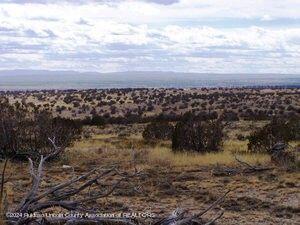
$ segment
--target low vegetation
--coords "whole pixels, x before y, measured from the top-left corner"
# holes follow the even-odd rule
[[[173,151],[185,151],[205,152],[209,152],[220,151],[222,144],[224,135],[222,122],[219,120],[213,120],[203,121],[197,116],[193,116],[192,114],[188,114],[183,117],[183,119],[176,124],[174,132],[172,138],[172,147]]]
[[[37,159],[42,155],[49,154],[53,149],[53,143],[48,139],[55,140],[56,145],[63,147],[69,146],[73,140],[79,137],[81,130],[81,124],[69,119],[59,118],[53,118],[52,115],[47,112],[38,112],[28,113],[25,109],[12,107],[6,101],[0,103],[0,158],[11,158],[15,160],[23,160],[28,158]]]
[[[299,89],[284,89],[276,88],[258,89],[244,88],[238,89],[222,88],[204,89],[132,89],[13,92],[0,92],[0,148],[1,158],[23,159],[20,161],[0,162],[0,168],[6,168],[7,176],[0,178],[3,185],[0,198],[1,205],[0,212],[5,217],[6,204],[11,209],[17,209],[16,204],[21,203],[31,184],[35,190],[32,194],[51,193],[38,201],[27,197],[31,209],[48,204],[41,212],[69,212],[70,208],[62,209],[57,207],[63,206],[71,207],[74,212],[85,210],[101,210],[101,212],[138,212],[150,207],[157,217],[169,219],[170,211],[178,207],[189,210],[191,214],[197,215],[214,203],[225,190],[234,190],[227,195],[219,207],[226,210],[224,218],[222,210],[218,215],[219,208],[215,208],[201,219],[200,224],[216,224],[209,219],[215,214],[220,224],[258,224],[262,222],[270,224],[296,224],[299,207],[296,201],[299,175],[297,167],[291,167],[298,160],[295,154],[300,147],[299,130],[299,99]],[[54,149],[59,149],[56,160],[44,164],[44,174],[36,167],[39,161],[43,168],[41,155],[51,155]],[[52,192],[60,184],[81,178],[77,183],[71,183],[62,190]],[[37,160],[30,165],[32,178],[28,177],[28,168],[27,157]],[[55,208],[52,203],[62,197],[62,206],[60,201]],[[86,175],[90,170],[96,172],[88,179]],[[114,173],[109,175],[105,172],[113,168]],[[130,174],[139,174],[139,176],[128,179]],[[43,224],[44,220],[36,219],[37,223]],[[91,200],[81,204],[86,198]],[[125,181],[118,185],[121,178]],[[150,224],[152,218],[144,224]]]
[[[158,119],[166,121],[172,121],[179,120],[184,113],[191,111],[196,114],[199,114],[222,117],[223,120],[230,121],[246,120],[251,121],[264,120],[268,120],[274,116],[280,116],[289,117],[295,115],[300,115],[299,88],[264,87],[258,88],[219,88],[176,89],[147,89],[143,88],[131,89],[79,90],[52,90],[17,92],[0,92],[0,98],[4,96],[8,98],[10,104],[22,107],[29,111],[36,110],[44,110],[49,112],[53,115],[72,119],[79,119],[83,120],[90,125],[100,125],[112,123],[118,124],[135,123],[147,123]]]
[[[174,129],[173,125],[167,122],[153,122],[149,124],[148,124],[145,128],[142,135],[143,135],[143,138],[147,140],[170,140],[172,137]]]
[[[272,119],[270,123],[267,124],[263,127],[259,129],[252,132],[248,137],[249,141],[248,147],[249,151],[254,152],[270,152],[276,143],[281,142],[287,144],[291,141],[300,140],[300,119],[296,117],[290,118],[276,118]]]

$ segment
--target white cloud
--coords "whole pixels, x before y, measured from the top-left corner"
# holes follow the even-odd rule
[[[287,72],[300,73],[298,66],[300,62],[300,23],[300,2],[296,0],[278,1],[268,0],[262,1],[258,0],[248,1],[232,0],[228,1],[218,0],[197,1],[193,0],[169,1],[164,4],[161,0],[151,1],[80,1],[80,5],[59,1],[49,1],[46,5],[44,1],[35,1],[29,4],[7,3],[0,3],[0,64],[0,69],[31,67],[41,69],[63,69],[108,71],[131,70],[171,70],[201,72],[243,72],[250,70],[254,72]],[[296,21],[297,25],[289,26],[286,21]],[[281,26],[267,25],[275,22]],[[235,23],[239,26],[229,26]]]
[[[1,3],[2,12],[16,18],[56,20],[57,19],[67,21],[77,21],[79,16],[93,20],[105,19],[109,19],[120,22],[131,23],[159,23],[167,21],[172,23],[179,20],[217,18],[268,18],[280,18],[284,17],[291,18],[300,18],[300,2],[297,0],[276,1],[272,0],[254,0],[250,1],[232,0],[227,1],[221,0],[181,0],[179,3],[170,5],[154,4],[150,4],[144,1],[136,1],[133,0],[129,1],[110,1],[105,3],[94,1],[85,1],[87,4],[81,4],[71,3],[67,1],[51,1],[47,4],[15,4]]]
[[[260,19],[263,21],[270,21],[274,19],[269,15],[265,14],[267,15],[262,15],[264,16]]]

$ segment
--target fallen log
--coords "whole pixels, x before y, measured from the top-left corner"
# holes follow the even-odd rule
[[[40,193],[40,185],[43,179],[43,169],[45,161],[59,153],[62,150],[55,145],[55,139],[48,139],[53,144],[55,151],[47,156],[41,157],[36,169],[33,162],[30,158],[29,161],[29,169],[32,180],[32,186],[21,202],[13,212],[13,214],[22,215],[32,215],[39,214],[54,207],[71,213],[81,215],[78,217],[71,216],[53,217],[44,217],[46,216],[36,217],[33,216],[5,218],[6,224],[13,225],[31,225],[35,224],[44,225],[94,225],[146,225],[150,224],[136,219],[118,217],[107,217],[97,213],[102,209],[87,209],[83,203],[92,202],[98,199],[107,197],[113,193],[116,188],[120,187],[121,182],[126,181],[141,174],[138,170],[131,174],[119,172],[116,167],[94,169],[83,175],[71,179],[60,184],[54,186]],[[151,218],[153,225],[211,225],[223,215],[224,211],[223,209],[215,216],[208,221],[204,221],[202,216],[219,205],[230,191],[227,192],[205,209],[194,215],[189,215],[186,210],[176,210],[168,217],[159,219]],[[117,176],[118,180],[110,186],[107,190],[91,194],[86,197],[79,198],[77,195],[85,190],[89,189],[93,185],[99,185],[103,179],[113,176]],[[4,174],[2,177],[2,187],[4,184]],[[78,182],[83,182],[83,184],[78,185]],[[91,214],[95,216],[90,217]]]
[[[248,174],[266,171],[274,169],[273,167],[265,167],[250,165],[250,164],[239,159],[235,156],[235,160],[241,165],[241,167],[235,168],[228,168],[226,167],[222,168],[219,166],[212,169],[211,174],[215,176],[229,176],[241,174]]]
[[[126,173],[122,173],[115,168],[116,167],[105,169],[102,168],[98,169],[94,169],[86,174],[57,185],[39,194],[40,185],[43,178],[43,167],[47,159],[51,158],[60,153],[63,150],[55,145],[55,139],[49,139],[55,150],[50,154],[46,156],[41,156],[41,158],[36,169],[33,162],[29,157],[29,169],[32,180],[32,186],[21,202],[13,212],[17,215],[31,215],[42,212],[44,210],[56,207],[72,212],[88,212],[83,203],[92,201],[109,196],[122,182],[132,177],[137,176],[139,172],[130,175]],[[6,218],[7,224],[19,225],[40,224],[87,224],[92,221],[99,224],[112,224],[137,225],[129,219],[123,218],[97,218],[89,219],[91,218],[79,219],[77,222],[77,219],[65,217],[61,218],[39,218],[28,216],[19,216],[21,217]],[[101,179],[108,177],[109,176],[119,176],[118,180],[109,188],[105,191],[98,192],[84,198],[79,199],[69,200],[70,198],[75,196],[79,193],[89,188],[93,185],[99,183]],[[74,184],[82,180],[87,180],[84,184],[74,187]]]

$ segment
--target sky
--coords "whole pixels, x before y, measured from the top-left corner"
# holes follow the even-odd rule
[[[165,71],[211,73],[285,73],[300,74],[300,0],[140,0],[0,0],[0,70],[27,69],[91,71],[104,72],[135,71]]]

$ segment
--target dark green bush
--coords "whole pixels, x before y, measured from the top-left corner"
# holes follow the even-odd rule
[[[92,125],[101,126],[105,125],[106,122],[104,117],[96,115],[95,115],[91,118],[90,123]]]
[[[236,135],[237,140],[242,141],[246,140],[246,137],[244,135],[240,134]]]
[[[287,122],[287,126],[289,130],[290,139],[293,140],[299,141],[300,139],[300,118],[296,116],[292,116],[294,117],[289,118]]]
[[[288,119],[282,118],[276,118],[272,119],[270,123],[259,129],[250,134],[248,138],[249,140],[248,146],[248,150],[252,152],[269,152],[275,144],[279,142],[286,143],[293,140],[300,140],[300,121],[298,117],[293,117]]]
[[[167,122],[153,122],[149,124],[145,127],[145,128],[142,135],[143,135],[143,138],[147,140],[168,140],[172,138],[172,136],[174,129],[173,125]]]
[[[221,150],[222,143],[224,135],[223,130],[223,126],[220,120],[213,120],[203,121],[196,116],[190,115],[192,114],[188,114],[182,117],[184,118],[176,124],[174,132],[172,138],[172,147],[173,151],[180,151],[187,150],[185,151],[206,152],[217,151]]]
[[[0,158],[5,158],[10,157],[10,158],[23,160],[29,157],[33,159],[37,159],[42,155],[48,154],[54,150],[53,147],[48,138],[55,139],[56,145],[64,148],[71,144],[72,141],[80,135],[81,131],[81,124],[72,120],[60,118],[53,118],[48,112],[40,112],[30,113],[21,108],[16,109],[8,104],[8,102],[0,102]]]
[[[225,121],[239,121],[239,118],[237,113],[233,111],[226,111],[221,115],[221,119]]]

